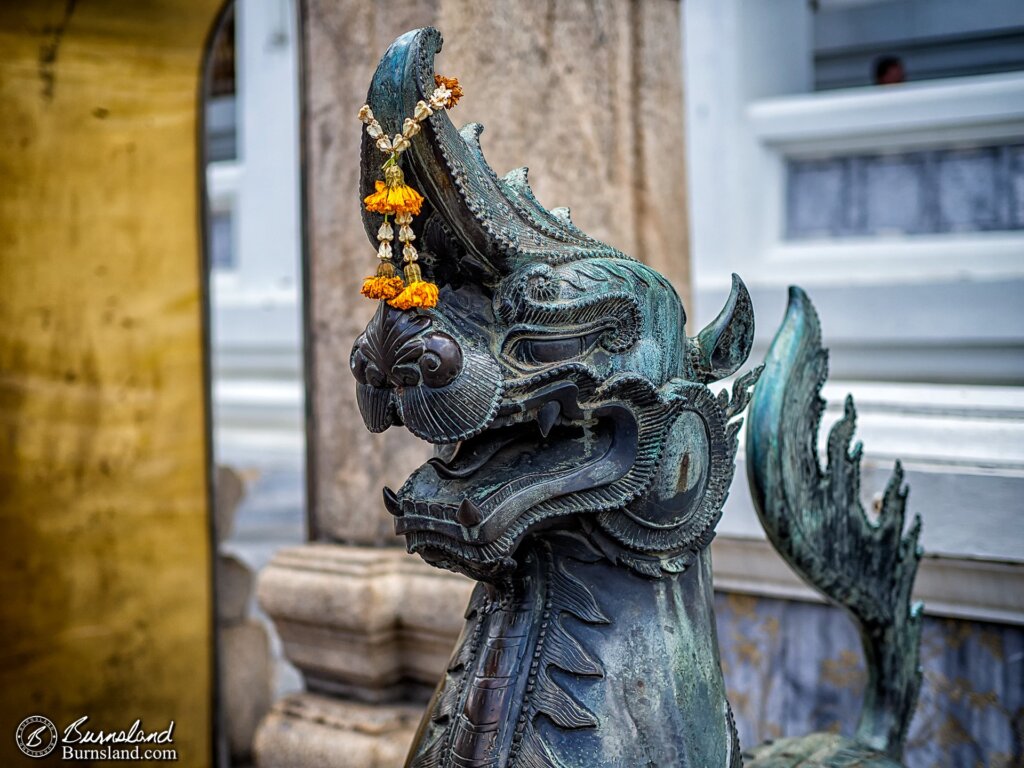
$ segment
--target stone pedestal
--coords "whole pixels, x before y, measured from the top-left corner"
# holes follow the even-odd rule
[[[466,578],[435,569],[397,548],[364,547],[316,543],[282,550],[259,576],[258,595],[261,606],[273,617],[288,658],[301,671],[309,690],[367,701],[400,701],[411,695],[425,702],[440,677],[463,622],[463,615],[473,584]]]
[[[358,768],[396,768],[402,765],[419,720],[421,707],[407,705],[373,706],[315,694],[306,693],[288,696],[278,702],[263,723],[256,739],[255,747],[259,766],[278,768],[324,768],[330,766]]]
[[[273,673],[268,630],[264,623],[250,616],[250,607],[256,575],[251,567],[235,555],[221,551],[223,543],[231,534],[238,507],[245,494],[245,485],[240,475],[231,467],[217,466],[215,478],[214,532],[217,549],[214,570],[216,592],[219,698],[222,727],[219,751],[225,752],[233,764],[246,764],[252,757],[254,735],[261,720],[268,712],[273,701],[272,686]]]
[[[483,4],[460,0],[419,0],[381,5],[350,0],[302,0],[302,21],[308,325],[310,385],[310,521],[312,545],[284,550],[261,575],[257,595],[280,632],[286,656],[302,671],[309,692],[284,699],[262,723],[255,743],[259,768],[334,765],[357,767],[401,765],[426,695],[439,678],[460,628],[471,583],[430,568],[402,551],[380,497],[384,483],[396,488],[431,452],[403,429],[372,435],[363,428],[347,363],[352,343],[377,307],[359,295],[361,280],[375,268],[374,249],[363,233],[358,195],[360,123],[355,119],[380,56],[397,36],[415,27],[435,26],[446,36],[438,71],[459,78],[467,93],[452,116],[455,121],[484,123],[483,150],[499,175],[526,163],[537,198],[548,207],[570,206],[577,226],[659,269],[687,296],[688,274],[679,0],[557,0],[544,4],[523,0]]]
[[[464,611],[473,584],[466,578],[430,567],[398,548],[315,543],[281,550],[260,575],[257,593],[261,606],[275,621],[287,658],[302,672],[308,691],[283,698],[261,725],[254,745],[259,768],[302,768],[306,766],[345,765],[354,768],[388,768],[401,765],[426,701],[441,676],[462,625]]]
[[[229,753],[236,764],[248,760],[252,753],[254,736],[261,719],[268,713],[272,700],[272,666],[267,628],[259,620],[250,618],[239,623],[221,626],[219,630],[221,659],[220,668],[221,698],[227,726],[226,731]]]

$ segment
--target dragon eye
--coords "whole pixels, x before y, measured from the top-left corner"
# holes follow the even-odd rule
[[[525,340],[517,347],[526,361],[536,363],[550,363],[568,359],[578,356],[582,351],[582,339],[578,337],[567,337],[569,338],[551,339],[543,340],[539,339]]]
[[[525,364],[543,365],[560,362],[577,358],[589,352],[601,336],[601,331],[580,336],[558,337],[529,337],[521,338],[514,342],[510,351],[513,356]]]

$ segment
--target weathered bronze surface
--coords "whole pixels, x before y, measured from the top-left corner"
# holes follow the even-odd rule
[[[720,670],[713,610],[709,545],[732,478],[740,418],[762,369],[754,368],[716,396],[708,385],[741,369],[753,341],[753,316],[748,293],[738,277],[720,317],[693,338],[684,334],[685,313],[675,290],[661,275],[575,228],[566,209],[545,210],[531,194],[523,168],[498,178],[481,155],[478,124],[457,131],[443,110],[429,117],[403,157],[406,177],[427,199],[414,225],[428,273],[442,289],[436,309],[400,312],[383,303],[353,348],[351,362],[362,416],[371,432],[399,424],[436,446],[435,456],[397,490],[384,489],[384,501],[409,549],[434,565],[464,573],[479,581],[467,611],[465,629],[411,748],[407,767],[739,766],[742,761]],[[841,528],[853,502],[836,506],[824,480],[772,450],[791,450],[801,462],[817,460],[810,437],[817,420],[773,418],[772,397],[816,397],[821,378],[794,379],[794,367],[807,363],[800,355],[775,356],[753,440],[772,467],[753,476],[791,484],[795,493],[764,505],[766,519],[784,520],[800,491],[821,502],[821,514]],[[433,87],[433,58],[442,43],[435,29],[422,29],[400,37],[381,59],[367,101],[386,131],[393,133]],[[899,751],[893,728],[909,711],[893,711],[896,691],[881,691],[859,742],[823,736],[765,754],[763,765],[787,765],[785,754],[812,754],[819,765],[887,764],[880,750]],[[850,569],[886,605],[890,560],[871,552],[874,527],[850,528]],[[783,553],[800,567],[803,556],[827,560],[833,553],[808,532]],[[861,599],[836,587],[828,564],[801,573],[844,605]],[[364,136],[361,197],[371,192],[380,170],[377,152]],[[891,613],[865,613],[877,633],[896,626]],[[366,233],[374,243],[381,217],[365,213]],[[803,313],[806,354],[820,353]],[[857,461],[835,481],[850,485]],[[811,452],[797,455],[789,440]]]
[[[791,287],[788,313],[770,348],[763,377],[751,402],[746,447],[748,477],[757,512],[772,544],[804,580],[849,612],[860,632],[870,675],[855,738],[861,743],[899,759],[922,681],[919,660],[921,604],[911,604],[911,592],[921,554],[918,541],[922,524],[917,516],[904,535],[907,492],[898,462],[883,495],[877,521],[869,520],[860,501],[860,443],[850,450],[856,415],[852,398],[847,396],[844,417],[831,428],[827,444],[827,468],[822,471],[816,445],[824,402],[819,392],[827,377],[828,353],[821,348],[819,320],[805,292]]]

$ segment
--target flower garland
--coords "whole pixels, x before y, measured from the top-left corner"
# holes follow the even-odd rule
[[[384,220],[377,233],[379,265],[375,275],[364,279],[361,294],[371,299],[387,301],[393,307],[404,310],[416,307],[430,308],[437,305],[438,289],[434,283],[424,280],[418,261],[418,252],[413,242],[416,238],[411,226],[414,216],[419,215],[424,198],[418,191],[406,184],[399,162],[400,155],[411,146],[411,140],[421,129],[421,123],[436,110],[453,108],[464,93],[457,79],[435,75],[435,89],[427,101],[418,100],[412,117],[404,120],[401,134],[387,136],[368,105],[361,107],[358,117],[378,149],[388,157],[381,167],[385,178],[375,182],[376,191],[363,200],[366,211],[383,214]],[[396,234],[389,217],[393,215],[398,228],[397,239],[402,248],[404,280],[393,263],[393,243]]]

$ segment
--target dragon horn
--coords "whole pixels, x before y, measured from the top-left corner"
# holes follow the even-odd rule
[[[750,296],[743,282],[737,275],[733,273],[730,296],[718,316],[694,337],[687,340],[688,354],[693,371],[693,380],[705,384],[719,380],[737,371],[750,354],[754,336],[754,318]]]

